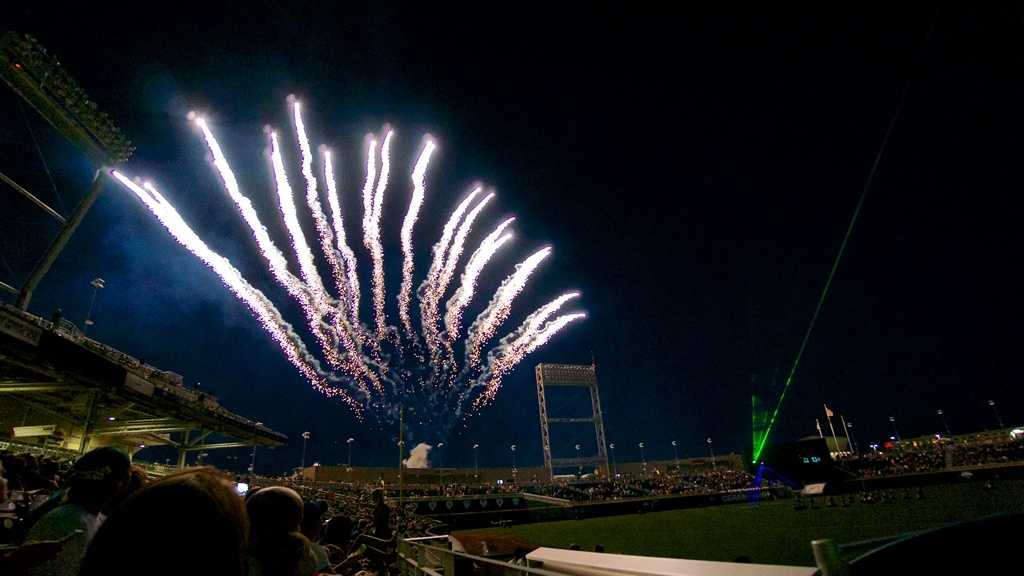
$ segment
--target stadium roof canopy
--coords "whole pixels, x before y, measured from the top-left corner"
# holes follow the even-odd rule
[[[287,442],[287,437],[262,425],[224,409],[212,395],[184,388],[182,376],[160,370],[113,348],[85,336],[65,320],[48,321],[9,305],[0,304],[0,443],[8,433],[12,441],[58,450],[83,452],[92,447],[111,445],[133,450],[145,445],[170,445],[179,449],[179,465],[184,464],[186,452],[246,446],[277,446]]]

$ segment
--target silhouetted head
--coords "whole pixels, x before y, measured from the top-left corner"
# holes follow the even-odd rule
[[[244,576],[247,572],[245,554],[248,532],[248,520],[242,500],[232,489],[231,484],[210,469],[198,469],[171,475],[139,490],[114,511],[103,524],[89,547],[81,567],[80,576],[103,576],[134,575],[141,571],[150,576],[178,576],[197,573]]]
[[[69,476],[68,500],[83,507],[90,512],[96,514],[120,491],[128,480],[130,466],[130,462],[125,452],[109,447],[103,447],[88,452],[76,462]]]

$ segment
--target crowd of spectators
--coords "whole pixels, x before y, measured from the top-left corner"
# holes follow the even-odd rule
[[[376,574],[394,559],[396,538],[431,535],[443,528],[438,521],[414,514],[415,503],[393,513],[391,508],[397,499],[396,487],[304,481],[298,478],[251,477],[249,490],[243,495],[232,477],[211,468],[192,468],[153,481],[120,450],[100,447],[75,460],[29,454],[0,453],[0,574],[119,574],[145,567],[149,574],[179,574],[194,571],[193,560],[201,557],[205,572],[249,575]],[[747,472],[725,466],[697,470],[660,472],[645,478],[623,478],[613,482],[532,483],[516,486],[488,486],[458,483],[403,488],[403,496],[441,498],[525,491],[579,502],[721,493],[754,487],[756,479]],[[919,473],[1024,462],[1024,437],[990,435],[982,437],[900,442],[884,450],[844,460],[840,465],[865,477]],[[833,505],[849,505],[843,499]]]
[[[150,482],[140,468],[132,466],[126,454],[114,448],[98,448],[71,463],[39,459],[29,455],[2,454],[0,473],[0,519],[5,527],[0,540],[0,574],[59,575],[125,574],[141,570],[151,575],[200,573],[236,574],[241,576],[339,574],[378,574],[393,560],[396,537],[426,532],[433,520],[411,517],[404,519],[392,513],[382,490],[367,485],[348,489],[267,482],[241,495],[233,478],[212,468],[190,468]]]
[[[576,502],[586,502],[667,496],[711,494],[753,487],[754,477],[745,471],[726,467],[716,467],[677,473],[660,474],[647,478],[623,478],[613,482],[596,482],[541,484],[522,487],[521,490],[542,495],[555,497]]]
[[[1018,462],[1024,462],[1024,435],[1004,441],[994,440],[987,441],[955,444],[951,446],[950,457],[950,462],[953,467],[967,467]]]
[[[898,442],[888,447],[841,460],[840,465],[850,472],[865,478],[921,473],[928,473],[948,470],[1024,462],[1024,438],[1020,435],[999,434],[971,437],[921,439]]]

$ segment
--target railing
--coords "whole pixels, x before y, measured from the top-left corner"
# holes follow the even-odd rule
[[[524,559],[524,565],[450,550],[450,538],[442,536],[405,539],[401,541],[397,561],[399,571],[405,576],[469,576],[482,574],[488,576],[614,576],[666,576],[674,574],[695,574],[717,576],[731,575],[808,576],[819,573],[815,567],[733,563],[584,552],[546,548],[537,549]],[[837,576],[843,572],[825,570],[839,564],[818,565],[824,576]],[[836,547],[829,540],[822,552],[837,553]],[[540,564],[546,568],[538,568],[532,564]]]
[[[449,536],[433,536],[429,537],[411,538],[400,540],[398,554],[399,571],[406,576],[465,576],[474,573],[474,565],[485,565],[489,568],[485,572],[490,576],[566,576],[565,574],[469,554],[452,550]]]

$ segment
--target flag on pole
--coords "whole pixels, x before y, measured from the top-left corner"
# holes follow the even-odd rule
[[[819,436],[819,437],[823,437],[822,429],[821,428],[819,419],[816,418],[816,426]]]
[[[832,418],[834,414],[828,407],[827,404],[823,404],[824,406],[827,419],[833,437],[834,443],[833,447],[832,452],[839,452],[838,439],[832,422]]]

